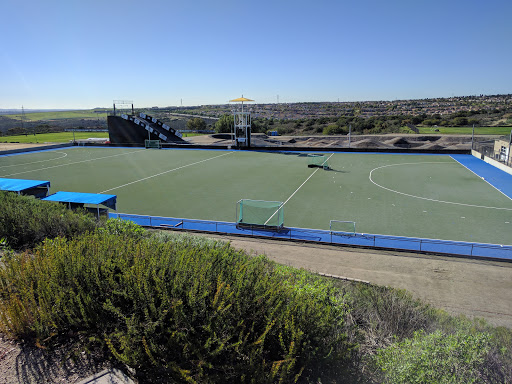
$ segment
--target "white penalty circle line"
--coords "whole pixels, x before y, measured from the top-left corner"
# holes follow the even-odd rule
[[[175,168],[153,175],[133,181],[122,185],[99,192],[101,194],[115,190],[140,182],[159,176],[191,166],[205,162],[211,160],[224,156],[234,153],[235,152],[229,152],[221,155],[216,156],[189,164],[185,165]]]
[[[84,160],[63,164],[52,166],[37,169],[20,172],[14,173],[7,175],[0,176],[1,177],[5,177],[17,175],[21,174],[35,172],[50,169],[66,166],[71,165],[88,162],[109,158],[126,155],[143,151],[145,151],[145,149],[141,149],[143,150],[140,150],[129,152],[113,155]]]
[[[405,165],[430,164],[456,164],[451,162],[421,162],[417,163],[405,163],[391,164],[383,166],[378,167],[371,170],[369,176],[369,180],[375,185],[385,190],[402,195],[423,200],[441,203],[463,206],[479,208],[490,209],[503,210],[512,211],[512,208],[505,208],[484,206],[454,202],[428,198],[409,194],[391,189],[383,186],[375,182],[372,178],[372,173],[377,170],[383,168],[394,166]]]
[[[282,208],[302,187],[320,168],[318,168],[298,187],[288,198],[279,208]],[[265,225],[274,217],[279,210],[278,208],[268,219],[264,224]],[[323,164],[325,164],[334,154],[333,152],[324,162]]]
[[[37,161],[26,163],[16,164],[0,166],[0,168],[4,168],[11,167],[28,165],[38,163],[51,161],[58,160],[64,158],[68,155],[66,152],[62,152],[58,151],[60,152],[53,152],[56,153],[62,153],[65,155],[63,156],[62,156],[50,159]]]

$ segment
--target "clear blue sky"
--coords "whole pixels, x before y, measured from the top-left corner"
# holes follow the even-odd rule
[[[180,105],[182,99],[184,105],[221,104],[242,94],[261,103],[281,102],[383,100],[512,93],[512,1],[508,0],[359,0],[274,1],[208,0],[152,0],[140,1],[122,0],[1,0],[0,108],[88,108],[111,105],[113,99],[130,99],[139,107]]]

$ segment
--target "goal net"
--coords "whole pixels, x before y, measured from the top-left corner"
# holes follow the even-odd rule
[[[309,154],[307,155],[308,159],[308,167],[317,167],[325,169],[329,169],[329,165],[328,161],[329,157],[325,155],[317,154]]]
[[[330,233],[333,235],[341,235],[339,236],[348,235],[355,235],[356,233],[356,222],[352,221],[351,221],[330,220]]]
[[[148,149],[161,149],[161,141],[159,140],[150,140],[146,139],[145,142],[145,148]]]
[[[242,199],[237,202],[237,225],[259,226],[266,227],[282,228],[284,224],[283,202],[256,200]]]

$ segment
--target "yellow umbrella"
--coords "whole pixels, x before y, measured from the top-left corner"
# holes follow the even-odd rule
[[[232,102],[238,102],[251,101],[255,101],[247,98],[244,98],[242,95],[242,97],[235,99],[229,101]]]

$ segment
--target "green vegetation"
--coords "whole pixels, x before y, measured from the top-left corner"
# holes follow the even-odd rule
[[[203,133],[187,132],[183,132],[182,135],[184,137],[188,137],[201,136],[210,135],[207,133]]]
[[[435,127],[418,127],[420,134],[460,134],[471,135],[473,131],[473,127],[458,127],[439,126]],[[512,129],[512,126],[504,127],[481,127],[475,126],[475,135],[509,135]]]
[[[215,124],[214,128],[217,133],[231,133],[234,125],[234,119],[233,115],[225,114],[223,114]]]
[[[62,238],[46,241],[35,249],[31,255],[24,253],[6,258],[4,268],[0,270],[0,306],[2,331],[12,336],[46,340],[58,335],[76,334],[87,340],[87,348],[107,349],[113,358],[138,370],[139,375],[160,381],[207,382],[277,382],[290,383],[301,377],[315,378],[325,372],[340,373],[347,364],[351,348],[343,331],[347,310],[344,296],[333,284],[305,272],[284,271],[263,257],[250,257],[224,244],[190,244],[186,241],[161,241],[134,227],[120,229],[121,223],[108,223],[105,229],[70,241]]]
[[[438,330],[430,334],[420,331],[415,332],[412,338],[393,344],[389,347],[379,351],[376,360],[377,365],[386,373],[386,382],[407,384],[414,383],[436,384],[445,383],[477,383],[485,381],[483,375],[490,374],[481,368],[489,354],[491,346],[491,339],[489,333],[467,333],[463,331],[458,331],[453,334],[445,334]]]
[[[202,130],[206,130],[207,128],[206,122],[203,119],[199,118],[193,118],[187,121],[187,129],[190,130],[194,130],[198,131]]]
[[[91,216],[84,214],[75,214],[62,205],[50,202],[42,202],[31,197],[19,196],[13,193],[9,192],[0,191],[0,239],[3,238],[7,245],[14,249],[19,249],[32,247],[46,238],[52,238],[60,236],[70,237],[93,230],[97,224],[95,219]]]
[[[97,109],[99,110],[85,110],[63,111],[56,111],[40,112],[26,113],[22,116],[21,114],[7,115],[10,118],[18,120],[24,119],[26,121],[52,120],[65,119],[87,119],[85,118],[101,119],[105,120],[106,116],[107,110]],[[94,112],[96,111],[102,111],[100,112]]]
[[[68,129],[98,128],[107,129],[107,110],[100,110],[57,111],[26,113],[23,115],[4,115],[0,116],[0,140],[2,140],[2,136],[6,137],[18,135],[28,135],[41,134],[57,132],[62,132]]]
[[[5,238],[10,245],[11,233],[0,233],[0,250],[3,254],[0,270],[0,332],[49,349],[65,345],[74,353],[87,353],[116,361],[134,369],[137,377],[143,383],[179,382],[198,383],[343,383],[347,382],[376,383],[506,383],[512,380],[512,331],[504,328],[493,328],[483,322],[451,317],[413,298],[405,291],[323,278],[306,271],[276,264],[261,256],[253,257],[234,249],[227,243],[189,235],[148,231],[130,222],[109,219],[102,227],[81,234],[46,240],[29,251],[18,253],[6,251]],[[46,208],[46,203],[10,194],[10,209],[19,212],[27,208],[27,200]],[[62,216],[63,212],[47,211],[50,218],[38,230],[54,226],[53,218]],[[90,220],[83,212],[68,212],[78,220]],[[22,215],[16,226],[36,224]]]
[[[66,143],[72,141],[74,137],[77,140],[85,139],[93,137],[96,138],[109,138],[109,132],[75,132],[73,135],[73,132],[57,132],[55,133],[30,134],[24,135],[6,136],[0,137],[0,142],[15,143],[42,143],[49,142],[62,143]]]
[[[510,134],[511,126],[479,126],[483,121],[476,119],[468,119],[460,117],[443,119],[437,118],[432,119],[422,116],[412,116],[398,115],[396,116],[364,117],[353,116],[329,117],[291,120],[283,119],[263,119],[259,118],[252,120],[257,132],[265,132],[269,130],[277,130],[280,135],[313,135],[317,134],[332,135],[347,135],[350,129],[353,134],[375,134],[398,133],[415,134],[414,128],[418,129],[419,134],[472,134],[472,124],[475,124],[475,135],[503,135]]]

